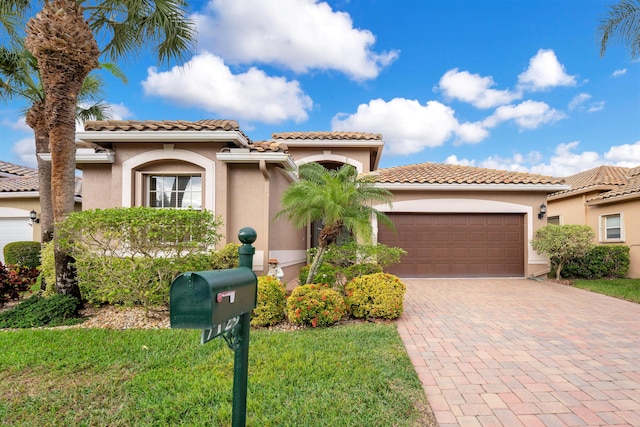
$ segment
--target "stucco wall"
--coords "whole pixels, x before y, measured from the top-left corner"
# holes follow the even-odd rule
[[[635,278],[640,278],[640,200],[634,199],[612,203],[592,205],[587,205],[585,200],[599,193],[587,193],[556,200],[549,200],[549,216],[560,215],[561,224],[577,224],[590,226],[595,233],[594,244],[603,245],[617,244],[630,246],[630,266],[628,277]],[[601,226],[600,217],[604,215],[618,214],[622,214],[624,218],[624,224],[625,238],[623,242],[600,242],[599,235]]]

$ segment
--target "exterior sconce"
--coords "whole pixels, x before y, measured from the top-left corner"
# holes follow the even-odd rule
[[[538,217],[540,220],[544,218],[544,217],[547,212],[547,207],[544,203],[540,205],[540,209],[538,215]]]
[[[29,214],[30,222],[30,226],[33,226],[34,223],[39,223],[41,219],[37,218],[37,213],[35,210],[31,210]]]

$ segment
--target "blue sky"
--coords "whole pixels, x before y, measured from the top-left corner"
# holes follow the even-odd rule
[[[640,61],[632,61],[628,50],[613,42],[601,59],[595,30],[613,1],[569,0],[449,0],[445,1],[393,0],[213,0],[191,3],[191,10],[199,28],[197,50],[187,63],[164,68],[147,54],[120,64],[130,81],[126,85],[106,75],[105,101],[112,106],[112,118],[136,120],[168,120],[236,119],[245,133],[254,141],[269,139],[274,132],[347,130],[381,133],[386,144],[380,167],[427,162],[451,163],[563,176],[604,164],[627,166],[640,166]],[[24,105],[14,102],[0,106],[0,159],[24,165],[35,165],[33,137],[19,114]]]

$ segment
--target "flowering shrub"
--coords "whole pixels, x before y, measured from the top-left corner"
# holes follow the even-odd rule
[[[380,264],[370,263],[362,263],[360,264],[354,264],[350,266],[343,269],[343,273],[347,282],[357,277],[370,274],[379,273],[383,272],[383,268]]]
[[[315,284],[298,286],[287,300],[287,314],[288,318],[292,323],[308,325],[315,327],[332,325],[342,318],[346,313],[346,309],[344,300],[338,292],[325,285]]]
[[[345,302],[349,310],[354,317],[368,319],[372,318],[391,319],[399,318],[403,311],[403,303],[406,286],[395,276],[385,273],[377,273],[358,277],[347,283],[345,287]]]
[[[286,303],[286,292],[285,287],[277,278],[270,276],[262,276],[258,278],[257,305],[253,311],[251,317],[251,326],[272,326],[284,320],[285,307]]]
[[[0,307],[4,306],[4,304],[11,300],[20,300],[20,294],[29,290],[31,286],[35,283],[38,273],[38,269],[20,265],[15,265],[7,267],[0,262]]]

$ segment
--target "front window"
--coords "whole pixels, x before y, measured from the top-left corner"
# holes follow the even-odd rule
[[[601,217],[601,232],[600,241],[606,241],[619,242],[624,241],[624,226],[623,217],[621,213],[616,214],[606,215]]]
[[[560,217],[558,216],[549,216],[547,219],[547,224],[550,225],[561,225],[560,222]]]
[[[182,208],[201,209],[202,205],[202,179],[199,174],[193,175],[167,174],[155,174],[148,176],[147,189],[148,187],[147,200],[147,205],[156,208]]]

